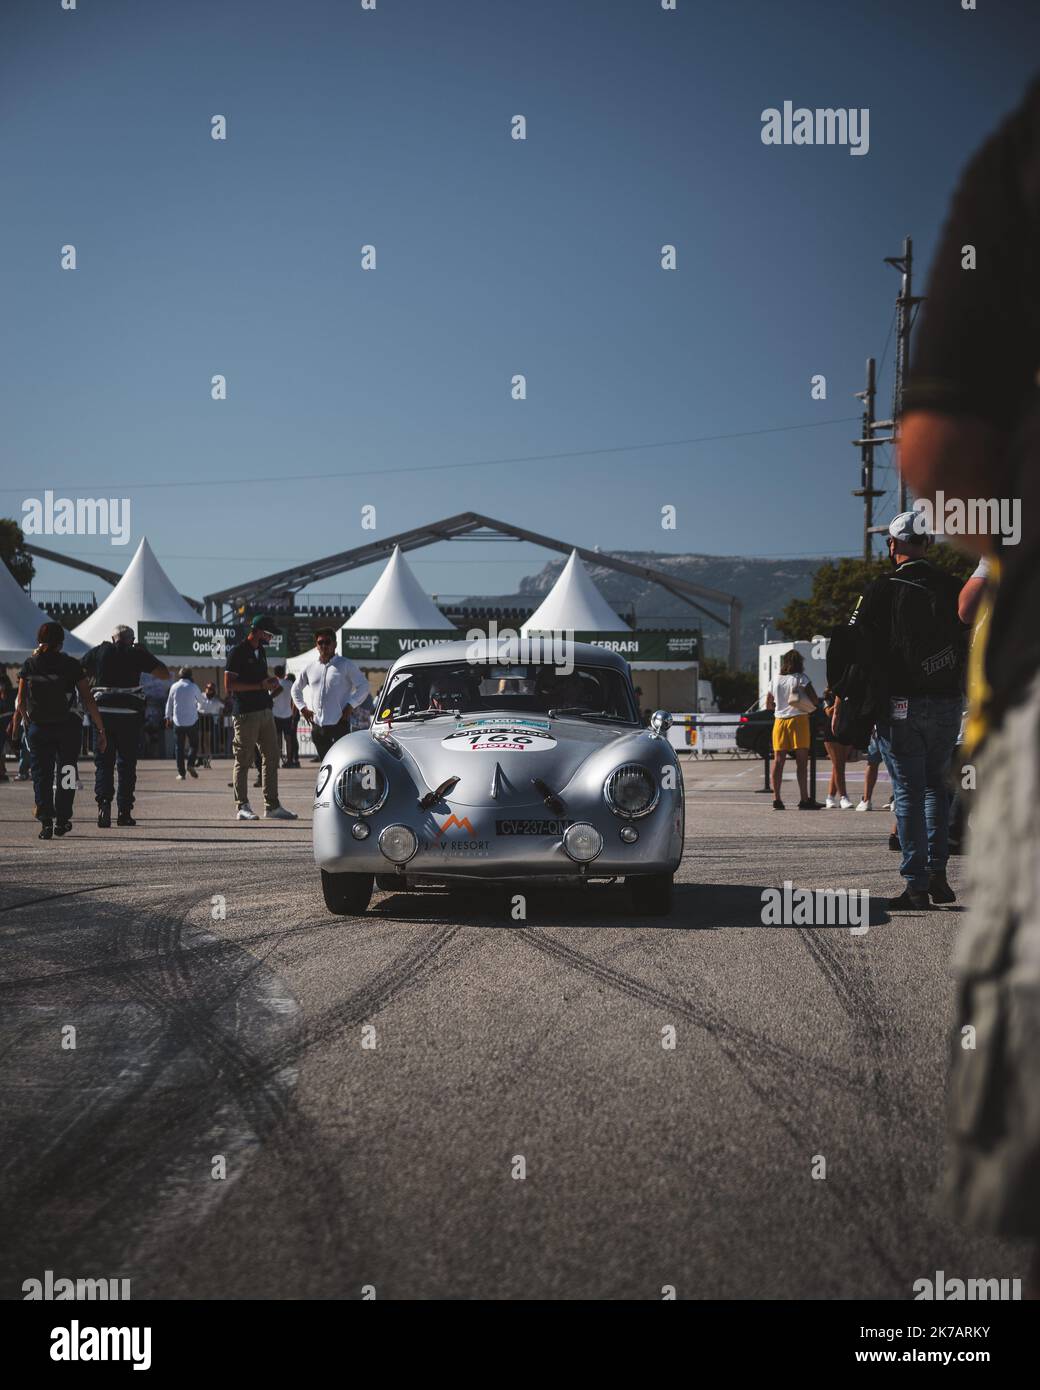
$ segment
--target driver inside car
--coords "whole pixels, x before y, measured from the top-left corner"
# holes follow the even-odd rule
[[[460,677],[440,677],[431,684],[429,695],[429,709],[441,711],[462,711],[470,707],[472,700],[464,679]]]

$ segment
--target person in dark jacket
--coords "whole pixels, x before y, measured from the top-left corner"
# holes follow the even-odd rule
[[[862,595],[849,623],[856,633],[856,661],[834,687],[837,696],[833,726],[837,732],[841,698],[867,683],[878,693],[876,713],[877,739],[892,781],[894,806],[902,852],[901,873],[905,891],[888,901],[889,910],[923,909],[956,901],[945,872],[948,858],[949,775],[961,725],[968,631],[958,617],[959,582],[926,559],[931,538],[925,531],[921,512],[911,511],[898,515],[889,526],[888,549],[894,573],[874,581]]]
[[[11,731],[16,698],[14,688],[5,673],[0,673],[0,782],[9,780],[6,768],[6,748],[9,737],[17,752],[18,745],[11,735]]]
[[[95,797],[98,809],[97,823],[100,828],[111,828],[111,804],[114,797],[117,801],[117,826],[131,827],[137,824],[132,815],[135,796],[136,774],[146,702],[141,683],[142,674],[149,673],[164,681],[170,677],[167,667],[135,639],[133,629],[122,624],[114,630],[111,641],[103,643],[88,652],[82,665],[93,678],[93,693],[102,716],[107,737],[103,747],[95,746]]]
[[[36,649],[20,669],[17,699],[13,721],[13,736],[17,736],[21,724],[27,724],[32,774],[41,840],[64,835],[71,829],[76,782],[75,766],[81,742],[81,724],[72,707],[76,691],[95,727],[98,746],[105,748],[106,736],[102,718],[92,695],[87,675],[80,663],[62,652],[65,634],[61,624],[47,621],[38,629]]]

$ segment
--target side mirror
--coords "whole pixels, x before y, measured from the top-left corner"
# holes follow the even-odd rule
[[[664,736],[672,726],[673,720],[671,713],[663,710],[655,710],[651,716],[650,721],[650,726],[655,736]]]

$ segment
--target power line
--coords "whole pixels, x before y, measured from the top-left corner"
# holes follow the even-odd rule
[[[393,474],[425,474],[443,471],[525,464],[674,447],[760,436],[854,422],[859,417],[843,417],[792,425],[722,433],[681,439],[572,451],[426,466],[404,466],[324,473],[271,475],[263,477],[203,478],[184,481],[91,483],[87,484],[57,483],[52,487],[64,489],[89,488],[103,491],[164,489],[251,485],[274,483],[362,478],[377,478]],[[0,493],[26,493],[26,488],[0,488]]]

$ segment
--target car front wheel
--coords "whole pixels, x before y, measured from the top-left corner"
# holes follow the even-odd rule
[[[328,909],[338,915],[359,915],[364,913],[369,904],[373,887],[373,874],[354,874],[332,873],[322,870],[321,876],[324,899]]]
[[[639,915],[658,916],[667,916],[672,908],[673,886],[673,876],[669,872],[649,875],[631,876],[626,880],[630,893],[632,910]]]

